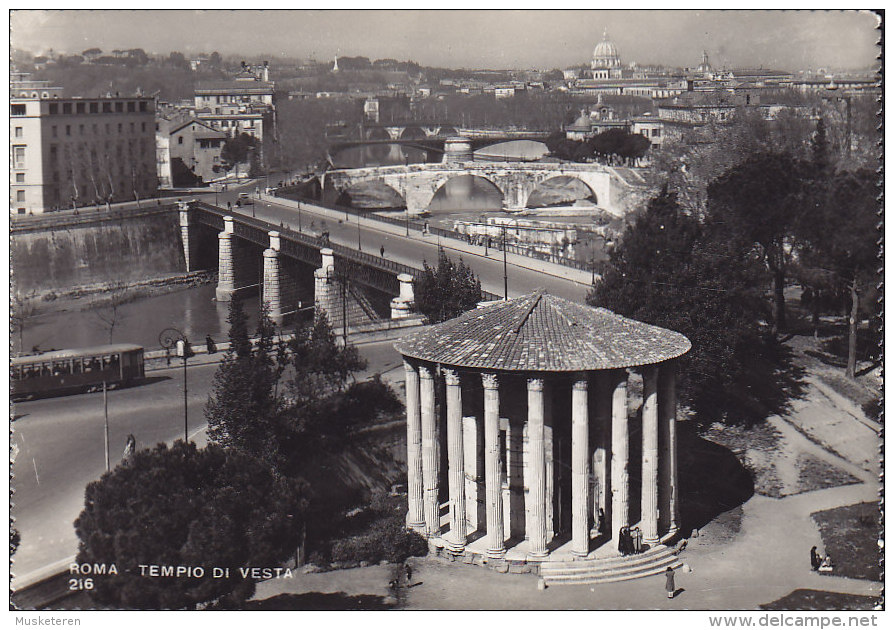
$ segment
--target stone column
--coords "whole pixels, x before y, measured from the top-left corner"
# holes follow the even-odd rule
[[[187,202],[182,201],[178,201],[179,219],[181,238],[185,261],[186,271],[190,272],[194,270],[192,266],[192,242],[190,236],[190,227],[189,206]]]
[[[219,233],[218,264],[218,284],[216,290],[216,301],[221,302],[230,302],[235,291],[235,272],[233,256],[234,225],[232,216],[224,216],[224,231]]]
[[[410,317],[415,309],[414,294],[414,279],[412,275],[406,274],[400,274],[397,276],[400,286],[400,295],[390,301],[391,315],[391,319],[402,319]]]
[[[530,521],[526,526],[530,547],[529,555],[534,559],[544,559],[547,555],[546,490],[546,467],[544,447],[544,381],[540,379],[527,379],[528,401],[528,443],[530,462],[529,469],[530,473],[528,498],[531,503],[529,513]]]
[[[463,439],[462,422],[462,401],[459,374],[453,370],[447,369],[443,371],[446,387],[447,422],[448,472],[448,485],[450,501],[450,535],[448,543],[450,550],[456,553],[461,553],[465,547],[466,539],[466,524]]]
[[[672,360],[659,365],[658,384],[658,406],[660,435],[662,436],[659,460],[660,503],[659,512],[662,526],[668,534],[675,534],[679,528],[679,512],[678,499],[676,418],[677,412],[677,402],[675,364]]]
[[[586,556],[589,551],[588,504],[589,461],[588,400],[588,383],[586,373],[575,375],[572,391],[572,503],[572,554]]]
[[[611,452],[612,430],[612,390],[614,385],[611,372],[599,371],[596,376],[595,390],[591,400],[595,410],[590,412],[595,416],[592,442],[594,446],[594,453],[593,460],[596,496],[592,498],[594,505],[593,518],[595,522],[599,517],[598,510],[603,509],[603,520],[598,523],[607,537],[611,537]]]
[[[627,375],[625,370],[621,369],[611,373],[614,380],[612,384],[612,419],[611,488],[612,503],[610,533],[615,549],[620,545],[619,529],[629,525],[629,491],[628,484],[629,436],[627,398]]]
[[[484,391],[484,427],[487,540],[487,555],[498,559],[505,554],[502,490],[501,448],[500,444],[499,393],[497,374],[482,374],[482,380]]]
[[[419,369],[420,387],[420,412],[422,439],[422,468],[424,501],[423,508],[426,534],[431,537],[440,535],[440,514],[438,498],[438,473],[439,445],[437,437],[437,430],[435,408],[435,393],[434,378],[430,368],[421,365]]]
[[[408,362],[404,361],[406,380],[407,438],[408,501],[407,526],[418,531],[425,531],[425,522],[423,504],[422,430],[420,408],[420,386],[419,375],[415,367]]]
[[[657,387],[658,370],[656,366],[648,366],[643,369],[642,446],[641,520],[641,524],[644,542],[651,545],[658,543],[658,412]]]

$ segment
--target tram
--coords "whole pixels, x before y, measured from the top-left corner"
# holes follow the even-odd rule
[[[104,382],[109,389],[127,385],[144,377],[144,349],[140,346],[129,344],[114,344],[78,349],[57,350],[35,355],[16,357],[10,360],[11,395],[14,400],[22,400],[45,396],[51,396],[82,391],[94,391],[101,388]]]

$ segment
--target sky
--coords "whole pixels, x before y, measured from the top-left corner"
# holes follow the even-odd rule
[[[44,54],[48,49],[71,54],[96,46],[104,50],[136,48],[164,55],[175,49],[185,54],[217,51],[224,55],[264,55],[274,61],[279,56],[328,60],[337,55],[410,60],[429,66],[502,69],[561,68],[588,62],[605,29],[618,48],[622,61],[685,67],[699,64],[704,49],[715,67],[758,67],[788,70],[827,68],[866,68],[876,65],[877,17],[869,13],[830,11],[720,11],[474,10],[186,10],[94,11],[70,10],[16,10],[10,17],[12,47]]]

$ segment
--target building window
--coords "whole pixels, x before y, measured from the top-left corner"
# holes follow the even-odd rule
[[[16,201],[19,202],[25,202],[25,191],[23,190],[17,190],[16,193]]]
[[[57,126],[53,125],[51,128],[51,133],[52,137],[57,137]]]
[[[104,113],[112,113],[112,104],[109,102],[103,102],[102,107],[103,114]]]
[[[66,125],[66,134],[67,136],[71,136],[71,125]]]
[[[652,137],[660,137],[660,129],[656,128],[652,130]]]
[[[12,116],[22,116],[26,115],[26,104],[10,104],[10,111]]]
[[[115,105],[115,111],[118,113],[123,113],[124,109],[124,103],[122,102],[116,102]]]
[[[132,102],[127,102],[127,112],[131,113],[136,111],[136,106],[135,102],[130,101]]]
[[[23,173],[16,173],[16,183],[24,183],[25,179],[25,174]]]
[[[85,103],[77,103],[76,106],[76,113],[80,114],[84,114],[85,112]]]
[[[62,110],[63,114],[71,114],[72,112],[72,104],[70,103],[63,103],[63,107]]]
[[[98,126],[95,122],[93,125],[92,123],[92,130],[93,134],[98,135]]]
[[[147,104],[144,100],[139,103],[139,111],[142,112],[146,112],[147,110]]]
[[[22,215],[26,214],[26,208],[20,207],[17,210],[18,214]]]
[[[141,124],[141,131],[144,132],[146,131],[146,124],[147,123],[143,122]]]
[[[13,146],[13,154],[14,168],[18,169],[22,169],[26,168],[25,163],[25,146]]]
[[[135,131],[135,123],[131,122],[129,125],[130,129],[130,133],[134,133]]]
[[[79,134],[83,136],[85,132],[85,126],[82,124],[80,124],[79,127]]]
[[[23,128],[21,127],[15,127],[15,138],[22,138],[23,136]]]
[[[99,113],[99,104],[95,102],[91,102],[89,105],[89,113],[94,114]]]
[[[49,114],[52,115],[56,115],[59,113],[58,104],[52,102],[49,106]]]
[[[105,126],[105,132],[106,134],[110,134],[111,132],[111,128],[109,123],[106,123]]]
[[[183,138],[182,136],[178,136],[178,144],[181,145],[183,144]]]

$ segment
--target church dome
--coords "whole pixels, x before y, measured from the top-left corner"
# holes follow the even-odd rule
[[[596,45],[593,56],[592,68],[605,68],[620,67],[621,63],[619,54],[616,45],[607,39],[607,32],[603,32],[603,40]]]

